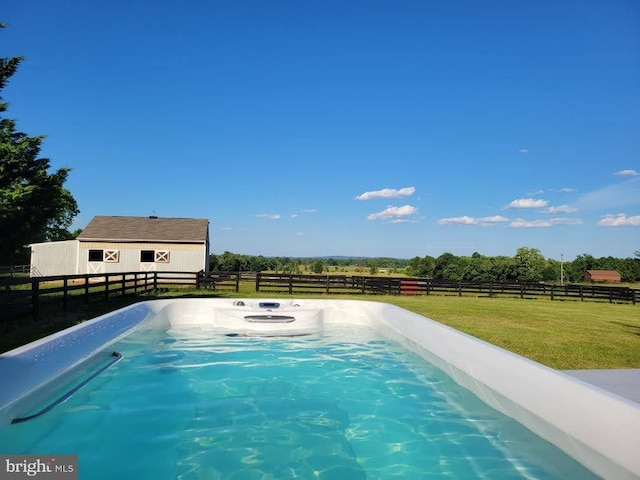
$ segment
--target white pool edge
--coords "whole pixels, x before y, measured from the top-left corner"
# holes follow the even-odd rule
[[[516,420],[572,457],[603,478],[620,479],[640,479],[640,456],[637,452],[640,444],[640,405],[527,359],[477,339],[422,316],[396,306],[379,302],[346,300],[301,300],[304,309],[318,309],[324,323],[349,323],[371,326],[381,326],[395,333],[410,348],[436,365],[492,407]],[[15,407],[21,400],[50,379],[58,376],[149,320],[171,322],[177,311],[184,311],[189,325],[209,324],[212,312],[232,307],[234,299],[171,299],[142,302],[110,313],[6,353],[0,356],[0,378],[4,387],[0,393],[0,429],[16,414]],[[241,299],[247,303],[265,301],[265,299]]]

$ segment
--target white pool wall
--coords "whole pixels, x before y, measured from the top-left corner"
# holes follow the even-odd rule
[[[392,305],[380,303],[364,307],[380,322],[399,334],[407,346],[438,366],[458,383],[471,391],[493,408],[515,419],[602,477],[613,479],[640,479],[640,458],[638,446],[640,442],[640,405],[515,354],[482,341],[429,319]]]
[[[132,331],[146,319],[154,314],[148,303],[143,302],[107,314],[69,328],[0,355],[0,428],[17,416],[24,413],[23,410],[38,402],[37,391],[47,384],[55,381],[100,351]]]
[[[214,332],[250,334],[252,329],[259,334],[264,334],[269,325],[248,325],[242,320],[245,314],[264,313],[265,309],[258,307],[259,302],[276,302],[281,304],[273,313],[296,316],[298,324],[272,325],[275,334],[296,334],[317,331],[327,324],[355,324],[375,328],[399,341],[440,368],[495,409],[515,419],[540,436],[552,443],[603,478],[618,479],[640,479],[640,405],[622,398],[399,307],[379,302],[344,300],[241,299],[245,306],[234,305],[234,299],[174,299],[143,302],[94,319],[7,353],[0,355],[0,427],[16,415],[18,405],[45,384],[55,379],[133,330],[144,325],[161,329],[197,328]]]

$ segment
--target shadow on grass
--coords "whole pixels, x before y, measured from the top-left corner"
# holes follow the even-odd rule
[[[610,321],[610,323],[618,325],[622,327],[629,333],[640,336],[640,325],[635,325],[621,322],[617,321]]]
[[[198,291],[185,291],[162,289],[157,291],[145,293],[113,297],[108,300],[99,300],[88,303],[80,301],[71,301],[66,312],[61,310],[60,301],[43,303],[40,310],[40,319],[34,320],[29,313],[0,322],[0,353],[3,353],[41,338],[121,308],[143,301],[165,298],[214,298],[224,296],[226,292],[222,293],[208,290]]]

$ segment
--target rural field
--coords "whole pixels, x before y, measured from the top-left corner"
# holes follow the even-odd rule
[[[553,301],[545,299],[526,300],[511,298],[484,298],[466,296],[333,295],[304,295],[310,298],[348,299],[387,302],[420,314],[478,338],[556,369],[636,368],[640,368],[640,306],[627,304],[613,304],[601,302]],[[295,298],[289,295],[245,293],[196,290],[191,287],[163,289],[154,294],[130,295],[80,306],[66,314],[52,313],[37,323],[29,320],[15,321],[2,326],[0,338],[0,351],[6,351],[54,332],[134,302],[150,299],[171,297],[264,298]]]

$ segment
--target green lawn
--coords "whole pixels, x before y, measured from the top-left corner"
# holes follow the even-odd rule
[[[563,369],[619,368],[640,368],[640,306],[577,301],[525,300],[518,299],[462,297],[458,298],[429,296],[425,297],[387,297],[386,301],[428,317],[484,340],[554,368]]]
[[[554,368],[561,369],[618,368],[640,368],[640,306],[592,302],[536,300],[442,296],[313,295],[309,298],[357,299],[392,303]],[[146,296],[118,298],[109,303],[98,302],[66,315],[54,315],[37,324],[26,321],[5,326],[0,336],[0,350],[4,351],[58,330],[141,299],[186,296],[251,297],[293,298],[287,295],[198,291],[189,287]]]

